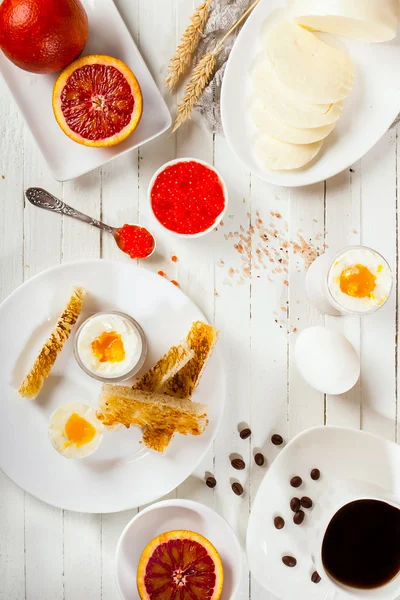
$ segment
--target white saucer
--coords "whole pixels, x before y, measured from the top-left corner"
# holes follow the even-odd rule
[[[307,549],[310,527],[313,517],[313,509],[305,510],[306,520],[299,527],[292,522],[293,514],[288,503],[292,497],[310,496],[315,505],[328,484],[332,485],[335,480],[350,478],[371,482],[383,488],[400,499],[400,448],[393,443],[364,432],[334,427],[316,427],[299,435],[283,450],[264,477],[253,505],[247,533],[247,552],[250,570],[259,583],[270,592],[282,600],[323,600],[334,598],[340,600],[346,598],[341,594],[331,595],[329,585],[323,580],[318,584],[311,583],[310,576],[315,569]],[[297,566],[293,568],[284,567],[281,558],[285,555],[293,555],[297,560]],[[304,480],[302,486],[296,489],[290,486],[290,479],[297,474]],[[283,530],[276,530],[273,522],[276,515],[282,516],[286,524]],[[311,481],[310,471],[317,467],[321,472],[320,481]]]
[[[141,429],[136,427],[106,432],[101,446],[95,454],[82,460],[67,459],[56,452],[48,438],[48,420],[53,411],[63,404],[73,401],[97,407],[101,384],[83,372],[75,360],[73,350],[73,336],[84,319],[96,312],[118,310],[135,318],[143,328],[149,344],[147,360],[138,376],[152,366],[172,346],[185,337],[194,320],[204,320],[202,313],[186,295],[165,279],[131,263],[98,260],[65,264],[41,273],[16,290],[0,307],[0,357],[0,467],[19,486],[41,500],[57,507],[81,512],[100,513],[117,512],[152,502],[170,492],[190,475],[208,451],[215,437],[222,416],[225,397],[225,378],[220,349],[216,347],[192,400],[209,405],[209,425],[201,436],[175,436],[164,455],[150,451],[141,444]],[[84,287],[88,293],[76,328],[57,360],[37,399],[29,400],[18,395],[17,389],[36,357],[38,350],[51,332],[75,285]]]
[[[221,600],[233,600],[237,592],[242,577],[244,557],[238,541],[233,531],[226,521],[213,510],[197,502],[186,500],[167,500],[152,506],[140,512],[127,526],[123,532],[117,545],[115,565],[118,590],[123,600],[131,600],[137,597],[136,575],[139,560],[143,550],[150,541],[162,533],[179,529],[193,531],[204,536],[215,546],[221,557],[224,569],[224,584]]]

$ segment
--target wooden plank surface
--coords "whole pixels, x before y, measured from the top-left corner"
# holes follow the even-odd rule
[[[123,260],[112,239],[83,224],[32,209],[24,203],[23,190],[30,185],[40,185],[84,211],[114,225],[125,222],[149,223],[157,234],[158,252],[144,267],[156,272],[161,270],[198,304],[209,320],[220,329],[228,382],[226,415],[213,448],[191,477],[169,496],[195,499],[216,509],[232,525],[244,546],[249,511],[264,473],[280,450],[269,442],[272,433],[281,433],[286,442],[308,427],[324,423],[362,428],[390,439],[397,439],[398,423],[397,373],[398,300],[397,277],[399,240],[397,222],[399,164],[398,133],[393,129],[362,161],[330,181],[299,190],[278,189],[254,178],[239,164],[222,137],[209,135],[197,114],[189,127],[183,127],[176,136],[166,136],[76,181],[62,185],[54,181],[25,126],[6,87],[0,79],[0,298],[4,298],[28,277],[61,262],[99,257]],[[117,600],[113,559],[118,536],[137,510],[115,515],[80,515],[54,509],[30,497],[0,473],[0,600]],[[147,199],[148,184],[156,168],[177,156],[194,156],[215,164],[226,180],[231,195],[224,223],[206,239],[188,242],[167,236],[151,221]],[[361,242],[383,252],[393,268],[396,284],[391,301],[379,312],[362,320],[324,317],[309,305],[305,294],[305,273],[312,259],[327,247],[334,249]],[[294,365],[293,350],[299,331],[317,323],[345,333],[361,353],[363,382],[343,397],[327,397],[307,387]],[[118,6],[172,112],[180,95],[168,96],[163,86],[168,60],[195,4],[192,0],[116,0]],[[246,572],[239,595],[240,599],[273,600]],[[230,458],[238,453],[249,467],[239,475],[230,468]],[[232,493],[231,484],[237,477],[246,491],[240,499]],[[219,484],[210,491],[203,482],[206,473],[214,473]],[[245,424],[253,430],[250,440],[240,440],[239,431]],[[261,451],[267,460],[264,467],[255,466],[254,453]]]

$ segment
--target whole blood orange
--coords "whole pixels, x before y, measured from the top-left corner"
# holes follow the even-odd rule
[[[196,533],[188,531],[173,531],[162,534],[150,542],[143,552],[138,566],[137,581],[138,590],[141,600],[218,600],[222,592],[224,575],[222,563],[219,554],[212,544],[204,537]]]
[[[56,82],[53,93],[53,109],[57,122],[66,135],[76,142],[90,147],[103,147],[115,145],[123,141],[135,130],[141,118],[143,105],[141,90],[135,75],[122,61],[108,56],[93,55],[80,58],[63,71]]]
[[[27,71],[38,73],[53,73],[61,70],[80,55],[86,43],[88,36],[88,20],[86,12],[80,0],[4,0],[0,5],[0,47],[8,58],[19,67]]]

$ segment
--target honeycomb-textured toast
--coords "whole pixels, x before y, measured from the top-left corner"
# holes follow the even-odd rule
[[[75,288],[71,297],[63,312],[58,319],[56,327],[44,345],[35,361],[33,366],[29,373],[25,378],[18,391],[21,396],[33,399],[38,395],[55,362],[65,343],[68,339],[72,330],[76,323],[81,311],[86,292],[83,288]]]
[[[176,346],[172,346],[168,352],[157,362],[155,366],[146,373],[138,382],[134,384],[133,389],[149,392],[156,392],[163,386],[165,382],[177,373],[188,363],[190,359],[194,357],[194,351],[191,349],[187,340]]]
[[[200,321],[195,321],[188,334],[187,339],[189,346],[194,352],[194,357],[177,373],[169,379],[162,389],[162,391],[171,396],[182,399],[190,399],[199,382],[208,360],[212,353],[218,338],[218,331],[213,327]]]
[[[162,453],[168,445],[174,432],[186,435],[199,435],[203,433],[208,423],[207,412],[207,407],[198,403],[170,397],[164,394],[151,393],[135,390],[130,387],[104,384],[102,389],[99,408],[97,414],[98,418],[109,428],[120,422],[127,427],[133,425],[141,427],[144,431],[143,440],[146,446]]]

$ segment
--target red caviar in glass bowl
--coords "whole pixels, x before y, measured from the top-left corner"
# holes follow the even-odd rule
[[[159,169],[153,177],[149,187],[149,198],[152,211],[155,217],[164,229],[180,237],[199,237],[204,235],[215,228],[221,220],[226,209],[228,200],[226,186],[220,174],[210,165],[198,159],[183,158],[169,162]]]

